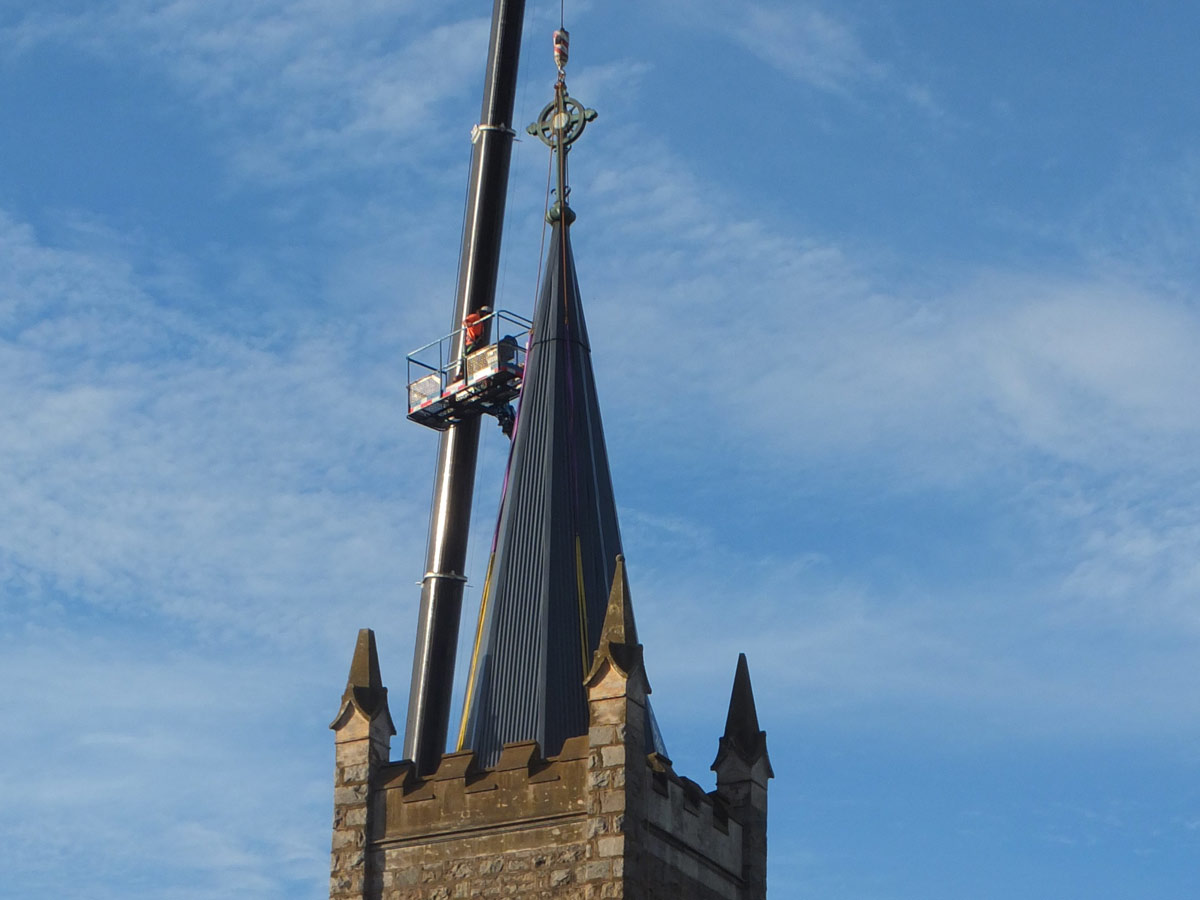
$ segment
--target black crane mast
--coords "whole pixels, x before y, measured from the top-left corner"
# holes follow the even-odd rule
[[[411,688],[403,752],[424,775],[435,769],[446,747],[455,661],[464,586],[469,524],[475,478],[481,420],[474,415],[445,428],[440,438]],[[473,150],[449,356],[457,360],[465,356],[463,320],[472,313],[483,315],[483,343],[490,339],[491,320],[485,315],[494,302],[514,130],[512,124],[525,6],[525,0],[494,0],[481,120],[472,133]]]

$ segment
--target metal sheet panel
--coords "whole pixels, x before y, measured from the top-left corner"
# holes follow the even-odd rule
[[[559,223],[553,228],[546,276],[537,307],[494,553],[485,592],[477,657],[468,697],[464,746],[475,749],[485,764],[495,761],[504,742],[537,739],[546,754],[556,754],[567,737],[587,732],[587,707],[582,682],[600,634],[616,557],[621,551],[621,540],[587,335],[568,230]]]

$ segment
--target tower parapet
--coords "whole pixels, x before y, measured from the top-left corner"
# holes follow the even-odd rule
[[[573,900],[604,897],[632,900],[763,900],[765,894],[766,779],[770,777],[763,732],[756,731],[758,755],[743,752],[746,718],[741,700],[721,742],[717,790],[709,792],[674,771],[671,761],[649,744],[645,706],[650,688],[637,635],[624,560],[618,559],[600,640],[585,685],[588,707],[588,732],[565,740],[559,753],[546,759],[535,740],[505,744],[494,766],[482,767],[473,750],[444,754],[435,772],[422,777],[412,761],[385,762],[390,723],[370,632],[361,633],[351,677],[336,724],[339,756],[331,898],[362,900],[449,900],[460,897],[511,896]],[[735,701],[749,685],[743,656],[735,683]]]

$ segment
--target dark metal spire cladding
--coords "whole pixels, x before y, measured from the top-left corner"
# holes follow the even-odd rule
[[[558,199],[546,216],[552,227],[547,268],[534,318],[500,517],[483,593],[459,745],[476,751],[482,764],[493,764],[505,742],[538,740],[545,755],[557,754],[566,738],[587,732],[588,712],[583,681],[592,666],[612,596],[623,641],[636,641],[621,550],[619,526],[570,234],[575,215],[567,205],[566,154],[595,114],[568,96],[560,65],[555,98],[530,129],[554,151]],[[656,750],[666,752],[647,705],[647,729]],[[556,60],[565,57],[565,32],[555,34]]]
[[[566,738],[587,731],[587,707],[582,681],[592,661],[604,620],[616,558],[622,547],[586,328],[569,235],[569,215],[554,220],[543,287],[537,308],[496,541],[484,590],[477,643],[468,690],[462,742],[490,765],[505,742],[537,739],[546,754],[556,753]]]

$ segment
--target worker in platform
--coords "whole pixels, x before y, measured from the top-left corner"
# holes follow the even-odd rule
[[[470,313],[463,319],[464,341],[464,353],[470,353],[479,348],[483,337],[484,329],[484,318],[490,311],[490,307],[482,307],[479,311]]]

